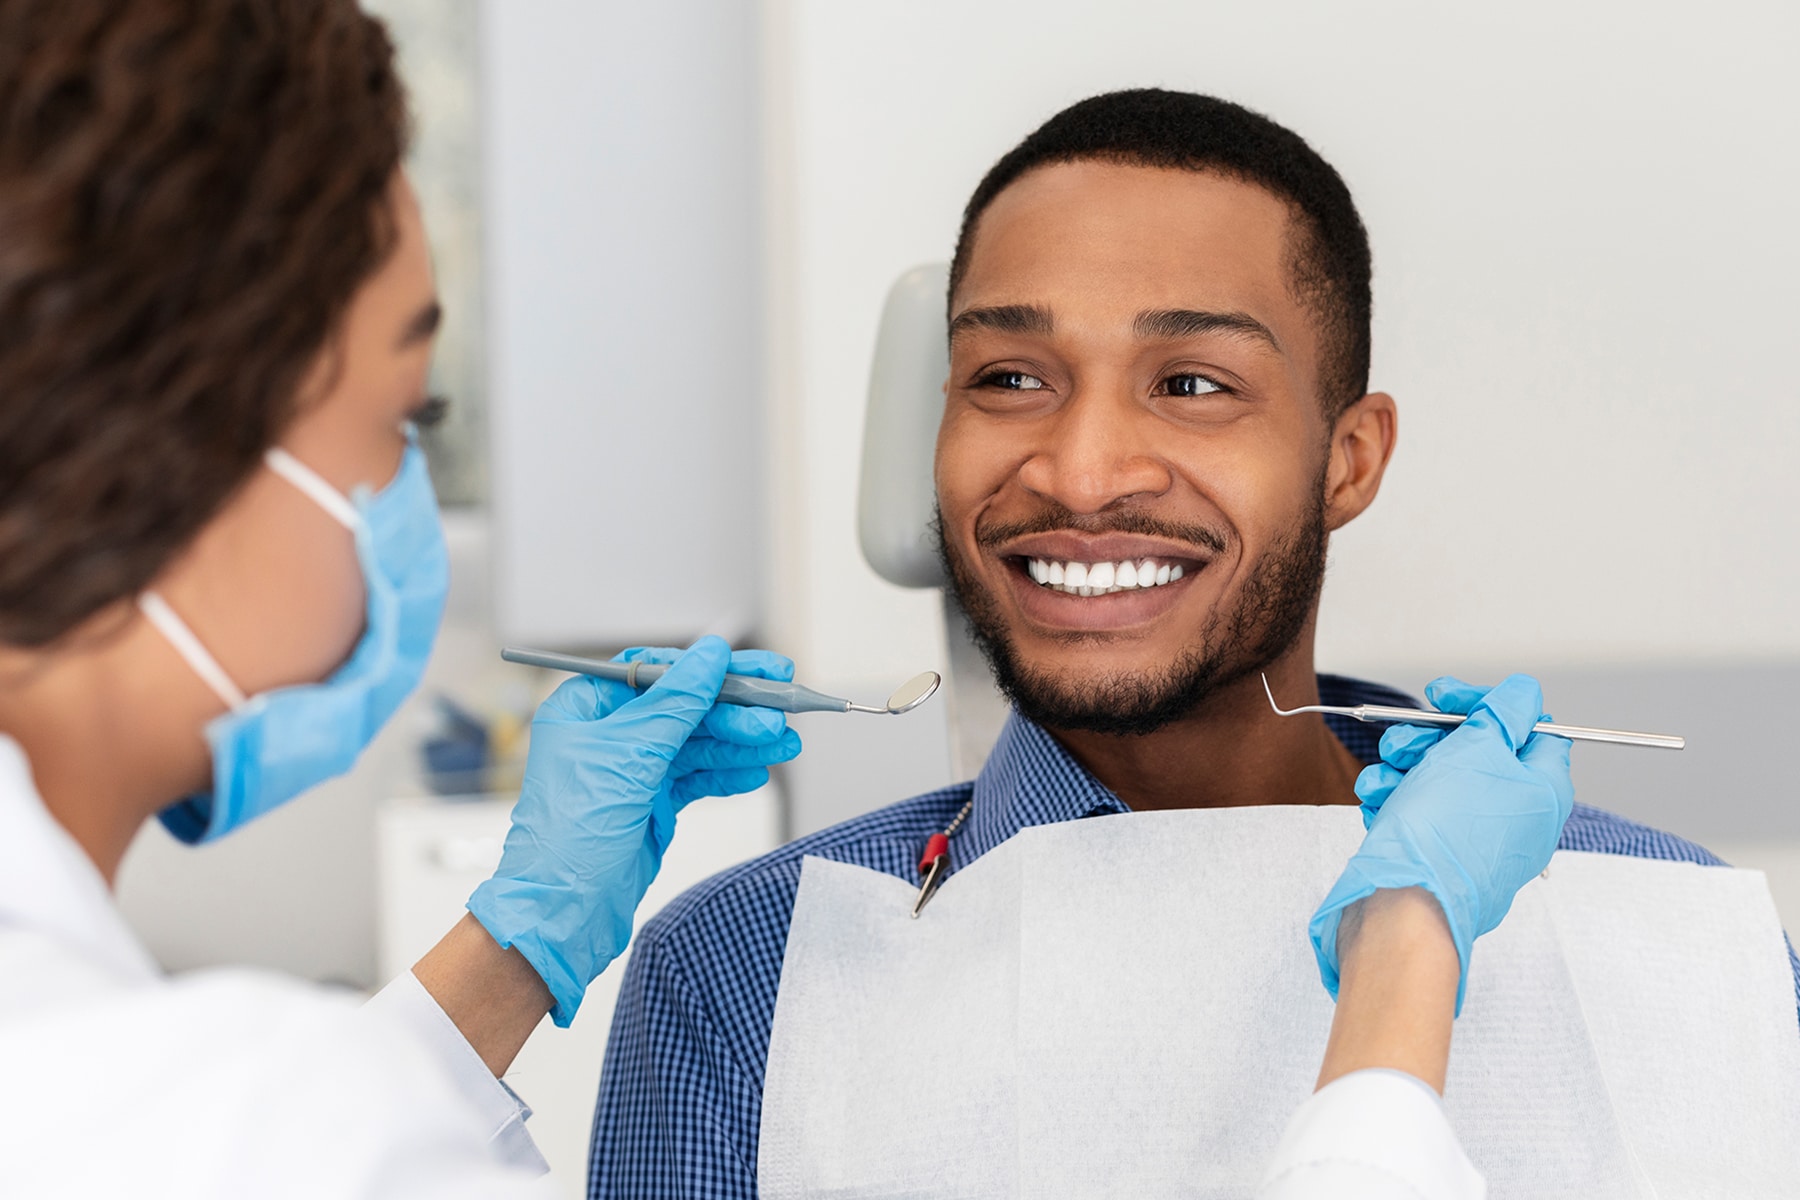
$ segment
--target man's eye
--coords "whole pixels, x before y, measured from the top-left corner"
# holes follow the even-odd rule
[[[1167,395],[1182,397],[1194,397],[1224,392],[1226,389],[1205,376],[1197,374],[1177,374],[1165,378],[1161,385]]]
[[[983,376],[977,382],[978,387],[992,387],[1007,390],[1037,390],[1048,386],[1039,378],[1021,371],[996,371]]]

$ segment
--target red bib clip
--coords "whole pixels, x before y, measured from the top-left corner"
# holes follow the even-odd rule
[[[919,863],[920,874],[926,874],[936,862],[948,854],[949,848],[949,838],[945,833],[940,832],[931,834]]]

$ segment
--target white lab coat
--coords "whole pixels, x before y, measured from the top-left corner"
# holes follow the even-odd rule
[[[1486,1200],[1486,1183],[1464,1154],[1436,1093],[1420,1080],[1398,1071],[1370,1069],[1344,1075],[1310,1097],[1293,1116],[1256,1192],[1256,1200]]]
[[[260,970],[214,970],[167,978],[121,919],[103,879],[73,840],[43,809],[18,744],[0,736],[0,1061],[7,1083],[0,1105],[0,1197],[508,1197],[550,1195],[545,1165],[523,1125],[530,1111],[500,1084],[417,981],[405,975],[368,1003]]]

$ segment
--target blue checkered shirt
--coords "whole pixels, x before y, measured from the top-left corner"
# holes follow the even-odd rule
[[[952,862],[966,865],[1025,827],[1129,810],[1041,728],[1014,715],[977,780],[913,798],[816,833],[713,877],[679,897],[639,932],[621,989],[605,1057],[591,1150],[590,1198],[755,1197],[762,1083],[786,940],[804,855],[816,855],[917,881],[919,857],[927,839],[947,826],[973,794],[972,814],[952,840]],[[1578,803],[1562,834],[1561,848],[1715,865],[1721,861],[1696,844]],[[1322,703],[1416,706],[1416,701],[1390,688],[1321,674]],[[1327,715],[1332,732],[1364,763],[1376,762],[1382,726]],[[1800,999],[1800,959],[1795,959],[1797,1004]]]

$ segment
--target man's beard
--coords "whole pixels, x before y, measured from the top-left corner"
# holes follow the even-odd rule
[[[1168,667],[1154,672],[1122,673],[1066,681],[1023,664],[1009,636],[997,600],[978,581],[943,534],[941,516],[937,523],[938,551],[958,601],[1001,691],[1025,717],[1046,728],[1116,735],[1146,735],[1190,715],[1225,688],[1269,666],[1292,647],[1306,627],[1322,588],[1327,546],[1322,478],[1305,515],[1263,553],[1233,603],[1229,596]],[[1067,528],[1089,533],[1114,531],[1144,534],[1176,534],[1179,526],[1163,528],[1141,514],[1125,514],[1121,519],[1096,521],[1063,514],[1064,518],[1033,523],[1034,533]],[[1070,634],[1066,641],[1090,640],[1104,635]],[[1214,534],[1204,540],[1223,542]]]

